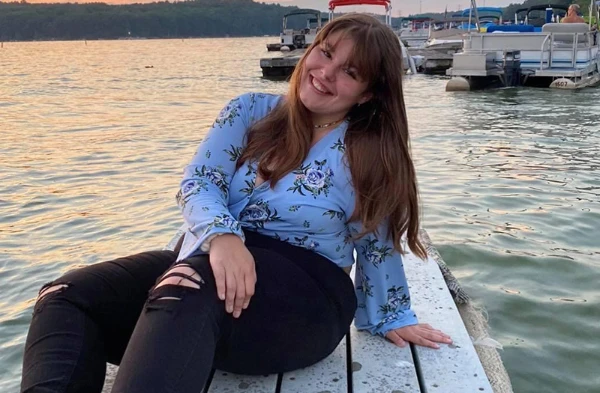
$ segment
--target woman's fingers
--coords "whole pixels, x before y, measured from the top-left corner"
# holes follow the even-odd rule
[[[234,302],[233,317],[237,319],[240,315],[244,304],[246,300],[246,294],[245,281],[243,276],[238,275],[236,278],[236,296]]]
[[[248,307],[250,301],[250,297],[254,294],[256,278],[255,263],[252,255],[237,235],[229,234],[224,234],[214,238],[211,242],[209,259],[213,272],[215,278],[218,296],[220,299],[225,301],[225,309],[227,313],[233,313],[233,317],[238,318],[241,314],[242,310]]]
[[[410,339],[410,341],[418,345],[432,348],[437,349],[439,349],[439,345],[432,341],[426,338],[422,335],[416,334],[415,333],[414,338]]]
[[[404,347],[406,346],[407,342],[402,338],[394,331],[390,331],[386,336],[388,339],[398,346],[403,348]]]
[[[421,336],[426,338],[427,339],[435,342],[446,343],[450,343],[452,342],[451,337],[439,330],[433,329],[426,329],[420,332]]]
[[[234,308],[234,303],[236,296],[236,291],[237,285],[236,278],[232,271],[225,271],[226,281],[226,289],[225,308],[228,313],[232,313]]]
[[[212,268],[217,290],[217,293],[220,300],[225,300],[226,296],[225,297],[226,287],[226,281],[225,270],[222,265],[215,264],[211,263]]]
[[[429,325],[426,324],[413,325],[400,328],[388,333],[386,337],[395,342],[393,339],[394,333],[403,340],[409,342],[411,342],[417,345],[438,349],[439,347],[438,343],[452,344],[452,339],[448,335],[439,330],[433,328]]]
[[[251,297],[254,295],[255,291],[256,278],[256,274],[255,269],[252,269],[252,273],[245,275],[245,284],[246,296],[245,300],[243,304],[243,309],[247,308],[250,302]]]

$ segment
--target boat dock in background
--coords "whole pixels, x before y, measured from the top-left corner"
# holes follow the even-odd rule
[[[260,66],[262,70],[263,78],[284,79],[290,76],[305,50],[299,50],[297,51],[289,52],[282,55],[260,59]]]

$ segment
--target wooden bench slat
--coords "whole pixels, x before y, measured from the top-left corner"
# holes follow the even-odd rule
[[[421,380],[427,392],[462,393],[478,393],[482,392],[493,393],[492,389],[468,333],[436,262],[433,258],[429,257],[427,261],[420,260],[411,253],[404,257],[404,265],[411,294],[412,306],[418,317],[420,323],[428,323],[433,327],[443,331],[452,337],[453,341],[452,345],[441,344],[439,350],[415,346],[415,353],[417,357]]]
[[[353,389],[353,393],[420,393],[416,371],[409,346],[402,348],[380,337],[376,337],[367,332],[358,330],[352,325],[351,332]]]
[[[281,393],[320,393],[324,392],[337,393],[347,393],[347,374],[346,337],[344,337],[333,353],[325,359],[309,367],[302,369],[286,373],[282,376]],[[292,352],[289,356],[293,356]]]
[[[251,376],[234,374],[216,370],[208,391],[208,393],[233,393],[237,392],[250,393],[275,393],[277,384],[277,375],[275,374],[264,376]]]

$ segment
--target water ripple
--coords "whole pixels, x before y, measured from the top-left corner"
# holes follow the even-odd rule
[[[23,345],[34,299],[40,286],[72,268],[144,250],[163,247],[181,223],[174,197],[182,170],[222,106],[235,95],[250,91],[283,93],[288,84],[262,79],[257,59],[265,55],[266,38],[228,39],[116,41],[62,42],[5,43],[0,60],[0,83],[3,131],[0,135],[0,285],[4,291],[0,304],[0,392],[17,390]],[[517,392],[595,393],[600,383],[596,368],[600,364],[599,319],[600,246],[597,233],[600,220],[600,135],[597,121],[600,110],[600,90],[592,89],[576,92],[508,88],[490,92],[444,93],[445,78],[420,76],[406,78],[405,93],[423,205],[424,224],[443,256],[472,297],[489,312],[492,336],[504,345],[502,356]]]

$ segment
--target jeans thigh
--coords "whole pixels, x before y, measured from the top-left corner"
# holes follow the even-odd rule
[[[308,366],[317,362],[332,353],[348,330],[356,309],[356,299],[351,281],[340,268],[328,261],[316,260],[301,261],[310,264],[330,264],[316,269],[322,280],[332,280],[334,284],[323,285],[313,271],[307,271],[285,256],[268,249],[248,247],[256,260],[257,281],[255,293],[250,302],[248,309],[244,310],[239,319],[231,319],[231,334],[222,338],[218,345],[215,360],[215,367],[221,370],[245,374],[260,374],[284,372]]]
[[[191,267],[197,274],[188,274],[193,280],[184,285],[181,281],[186,281],[186,273],[179,271],[183,276],[174,275],[174,271],[168,270],[151,292],[138,320],[122,360],[112,393],[161,393],[166,392],[191,393],[200,392],[210,374],[216,346],[222,330],[231,318],[225,311],[224,302],[218,298],[211,268],[207,256],[201,255],[182,260],[175,268],[183,266]],[[172,277],[182,278],[178,283],[164,283]]]
[[[83,312],[96,324],[106,343],[107,360],[112,363],[118,364],[146,300],[149,291],[157,279],[162,274],[173,264],[177,255],[171,251],[150,251],[91,265],[68,272],[60,278],[44,286],[45,289],[57,285],[66,286],[59,291],[43,296],[37,303],[34,310],[34,314],[39,312],[50,303],[66,301],[76,306]]]

